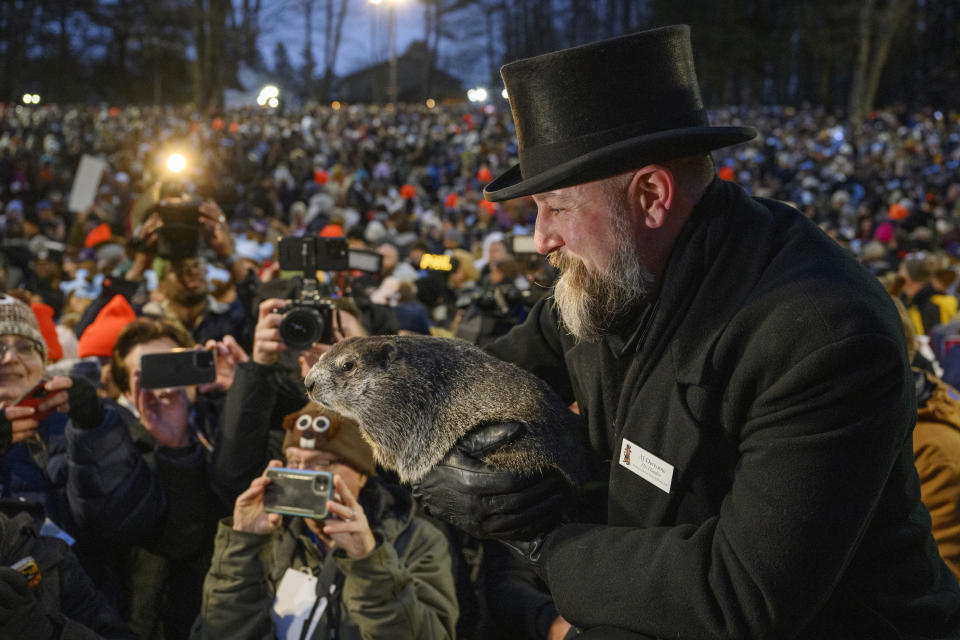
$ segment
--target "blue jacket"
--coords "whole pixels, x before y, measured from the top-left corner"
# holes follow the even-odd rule
[[[0,498],[14,499],[43,504],[50,519],[76,539],[81,546],[107,547],[117,544],[133,544],[146,537],[160,519],[164,510],[164,498],[158,480],[134,446],[122,421],[113,409],[105,406],[103,423],[94,429],[82,430],[73,426],[66,414],[55,412],[43,421],[38,428],[39,438],[13,444],[0,461]]]

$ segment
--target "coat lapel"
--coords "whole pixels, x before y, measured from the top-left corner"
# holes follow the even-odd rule
[[[614,456],[622,456],[622,443],[628,441],[674,466],[670,493],[639,479],[617,458],[611,468],[611,525],[618,517],[633,523],[641,513],[644,527],[674,522],[684,509],[679,502],[690,499],[697,473],[698,456],[706,441],[712,444],[724,439],[718,415],[723,383],[711,365],[712,349],[732,316],[755,285],[769,259],[771,248],[767,242],[773,222],[770,212],[747,197],[737,187],[715,180],[690,218],[677,243],[665,273],[663,290],[646,331],[635,340],[617,397],[615,418],[608,445]],[[610,402],[604,402],[605,418],[610,419]],[[704,457],[721,453],[711,450]]]

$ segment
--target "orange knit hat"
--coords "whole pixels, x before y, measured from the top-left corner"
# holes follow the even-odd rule
[[[87,248],[95,247],[100,244],[111,240],[112,234],[110,227],[107,223],[101,223],[87,234],[83,245]]]
[[[136,315],[127,300],[121,295],[117,293],[110,301],[98,314],[94,321],[85,329],[78,342],[78,356],[82,358],[92,356],[110,357],[115,343],[119,334],[125,327],[136,319]]]
[[[56,332],[56,327],[53,318],[54,313],[53,308],[44,303],[31,303],[30,306],[37,318],[39,330],[47,346],[48,356],[48,360],[51,362],[59,361],[63,356],[63,350]]]

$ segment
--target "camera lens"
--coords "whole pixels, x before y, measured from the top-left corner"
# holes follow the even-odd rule
[[[284,316],[279,327],[281,337],[287,346],[294,349],[306,349],[319,340],[323,334],[324,321],[317,309],[309,308],[298,308],[290,311]]]

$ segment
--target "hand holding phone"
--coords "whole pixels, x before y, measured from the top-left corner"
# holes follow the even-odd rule
[[[49,393],[45,387],[47,380],[41,380],[38,384],[29,391],[13,406],[22,407],[30,407],[35,409],[48,398]],[[29,417],[37,422],[41,422],[53,412],[53,408],[52,407],[40,412],[36,412]]]
[[[334,483],[332,474],[328,472],[275,467],[267,469],[265,476],[271,480],[264,491],[263,508],[266,513],[277,513],[315,519],[324,519],[329,516],[328,501],[333,497]]]

